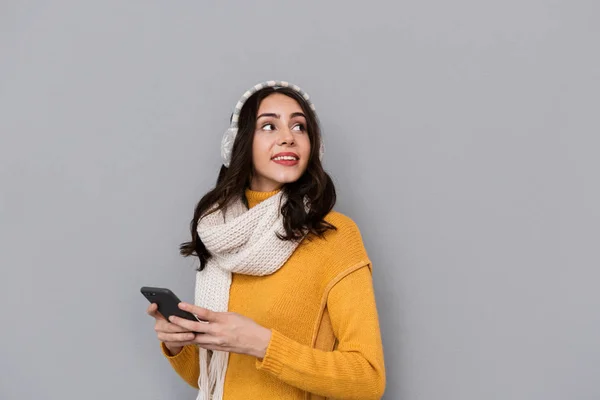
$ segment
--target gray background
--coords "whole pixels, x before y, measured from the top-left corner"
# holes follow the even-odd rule
[[[139,286],[166,285],[187,300],[193,299],[193,262],[178,255],[178,244],[188,238],[188,225],[195,203],[214,183],[219,166],[219,143],[235,102],[246,89],[261,80],[282,79],[297,83],[312,95],[322,120],[327,149],[325,166],[335,179],[339,195],[338,210],[350,215],[360,226],[372,262],[388,372],[387,400],[600,399],[600,293],[599,287],[600,189],[598,174],[600,61],[597,1],[510,0],[506,1],[301,2],[119,1],[0,1],[0,270],[2,317],[0,332],[0,399],[193,399],[195,395],[162,358]]]

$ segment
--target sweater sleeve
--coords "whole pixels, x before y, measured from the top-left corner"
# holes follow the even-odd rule
[[[323,351],[297,342],[285,336],[276,330],[272,330],[272,336],[264,358],[256,361],[256,367],[260,370],[267,371],[290,385],[315,394],[327,397],[350,399],[379,399],[383,396],[386,382],[383,351],[370,267],[365,266],[351,273],[339,281],[331,290],[328,296],[327,305],[335,335],[339,343],[335,351]]]
[[[175,356],[171,355],[169,351],[161,341],[161,348],[164,356],[166,357],[177,374],[191,386],[198,389],[199,369],[199,351],[197,346],[191,345],[184,346],[182,350],[177,354]]]

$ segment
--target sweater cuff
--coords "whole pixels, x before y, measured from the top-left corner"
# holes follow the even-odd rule
[[[160,342],[163,355],[172,363],[178,364],[182,363],[185,364],[188,359],[194,355],[194,351],[193,346],[195,345],[187,345],[182,348],[180,352],[175,355],[171,355],[168,349],[165,345],[164,342]]]
[[[271,329],[272,332],[271,339],[267,348],[266,353],[263,359],[257,359],[255,365],[258,370],[266,371],[276,376],[280,374],[283,368],[286,359],[288,359],[289,355],[293,350],[294,345],[293,341],[274,329]]]

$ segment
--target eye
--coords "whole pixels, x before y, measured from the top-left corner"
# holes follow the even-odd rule
[[[302,124],[298,124],[293,127],[294,130],[302,131],[302,132],[306,130],[305,126]]]
[[[274,130],[274,124],[270,123],[267,123],[262,126],[262,128],[263,130],[270,131]]]

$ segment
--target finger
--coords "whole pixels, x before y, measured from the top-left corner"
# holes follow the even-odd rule
[[[187,341],[169,342],[165,342],[164,341],[165,345],[175,347],[181,347],[189,345],[194,345],[196,344],[193,340],[191,341]]]
[[[215,322],[219,314],[208,309],[204,308],[198,306],[183,302],[178,305],[180,309],[181,309],[189,312],[197,316],[201,320],[211,322]]]
[[[155,330],[158,332],[175,333],[186,332],[190,332],[190,330],[188,329],[175,324],[173,324],[165,320],[157,320],[156,324],[155,325]]]
[[[175,316],[169,317],[169,321],[173,324],[186,329],[189,331],[200,333],[210,333],[211,327],[210,323],[204,322],[198,322]]]
[[[178,346],[182,342],[193,341],[195,334],[191,332],[177,333],[172,333],[158,332],[157,336],[160,341],[166,342],[170,342],[179,343]]]
[[[158,319],[162,320],[166,320],[166,318],[158,311],[158,307],[156,303],[152,303],[148,308],[147,311],[148,315],[149,315],[158,320]]]
[[[152,303],[148,306],[147,310],[147,314],[151,315],[149,316],[154,316],[154,314],[157,310],[157,307],[156,303]]]
[[[230,348],[226,342],[224,338],[215,336],[207,335],[196,335],[194,339],[194,343],[201,347],[211,350],[218,350],[225,351]]]

